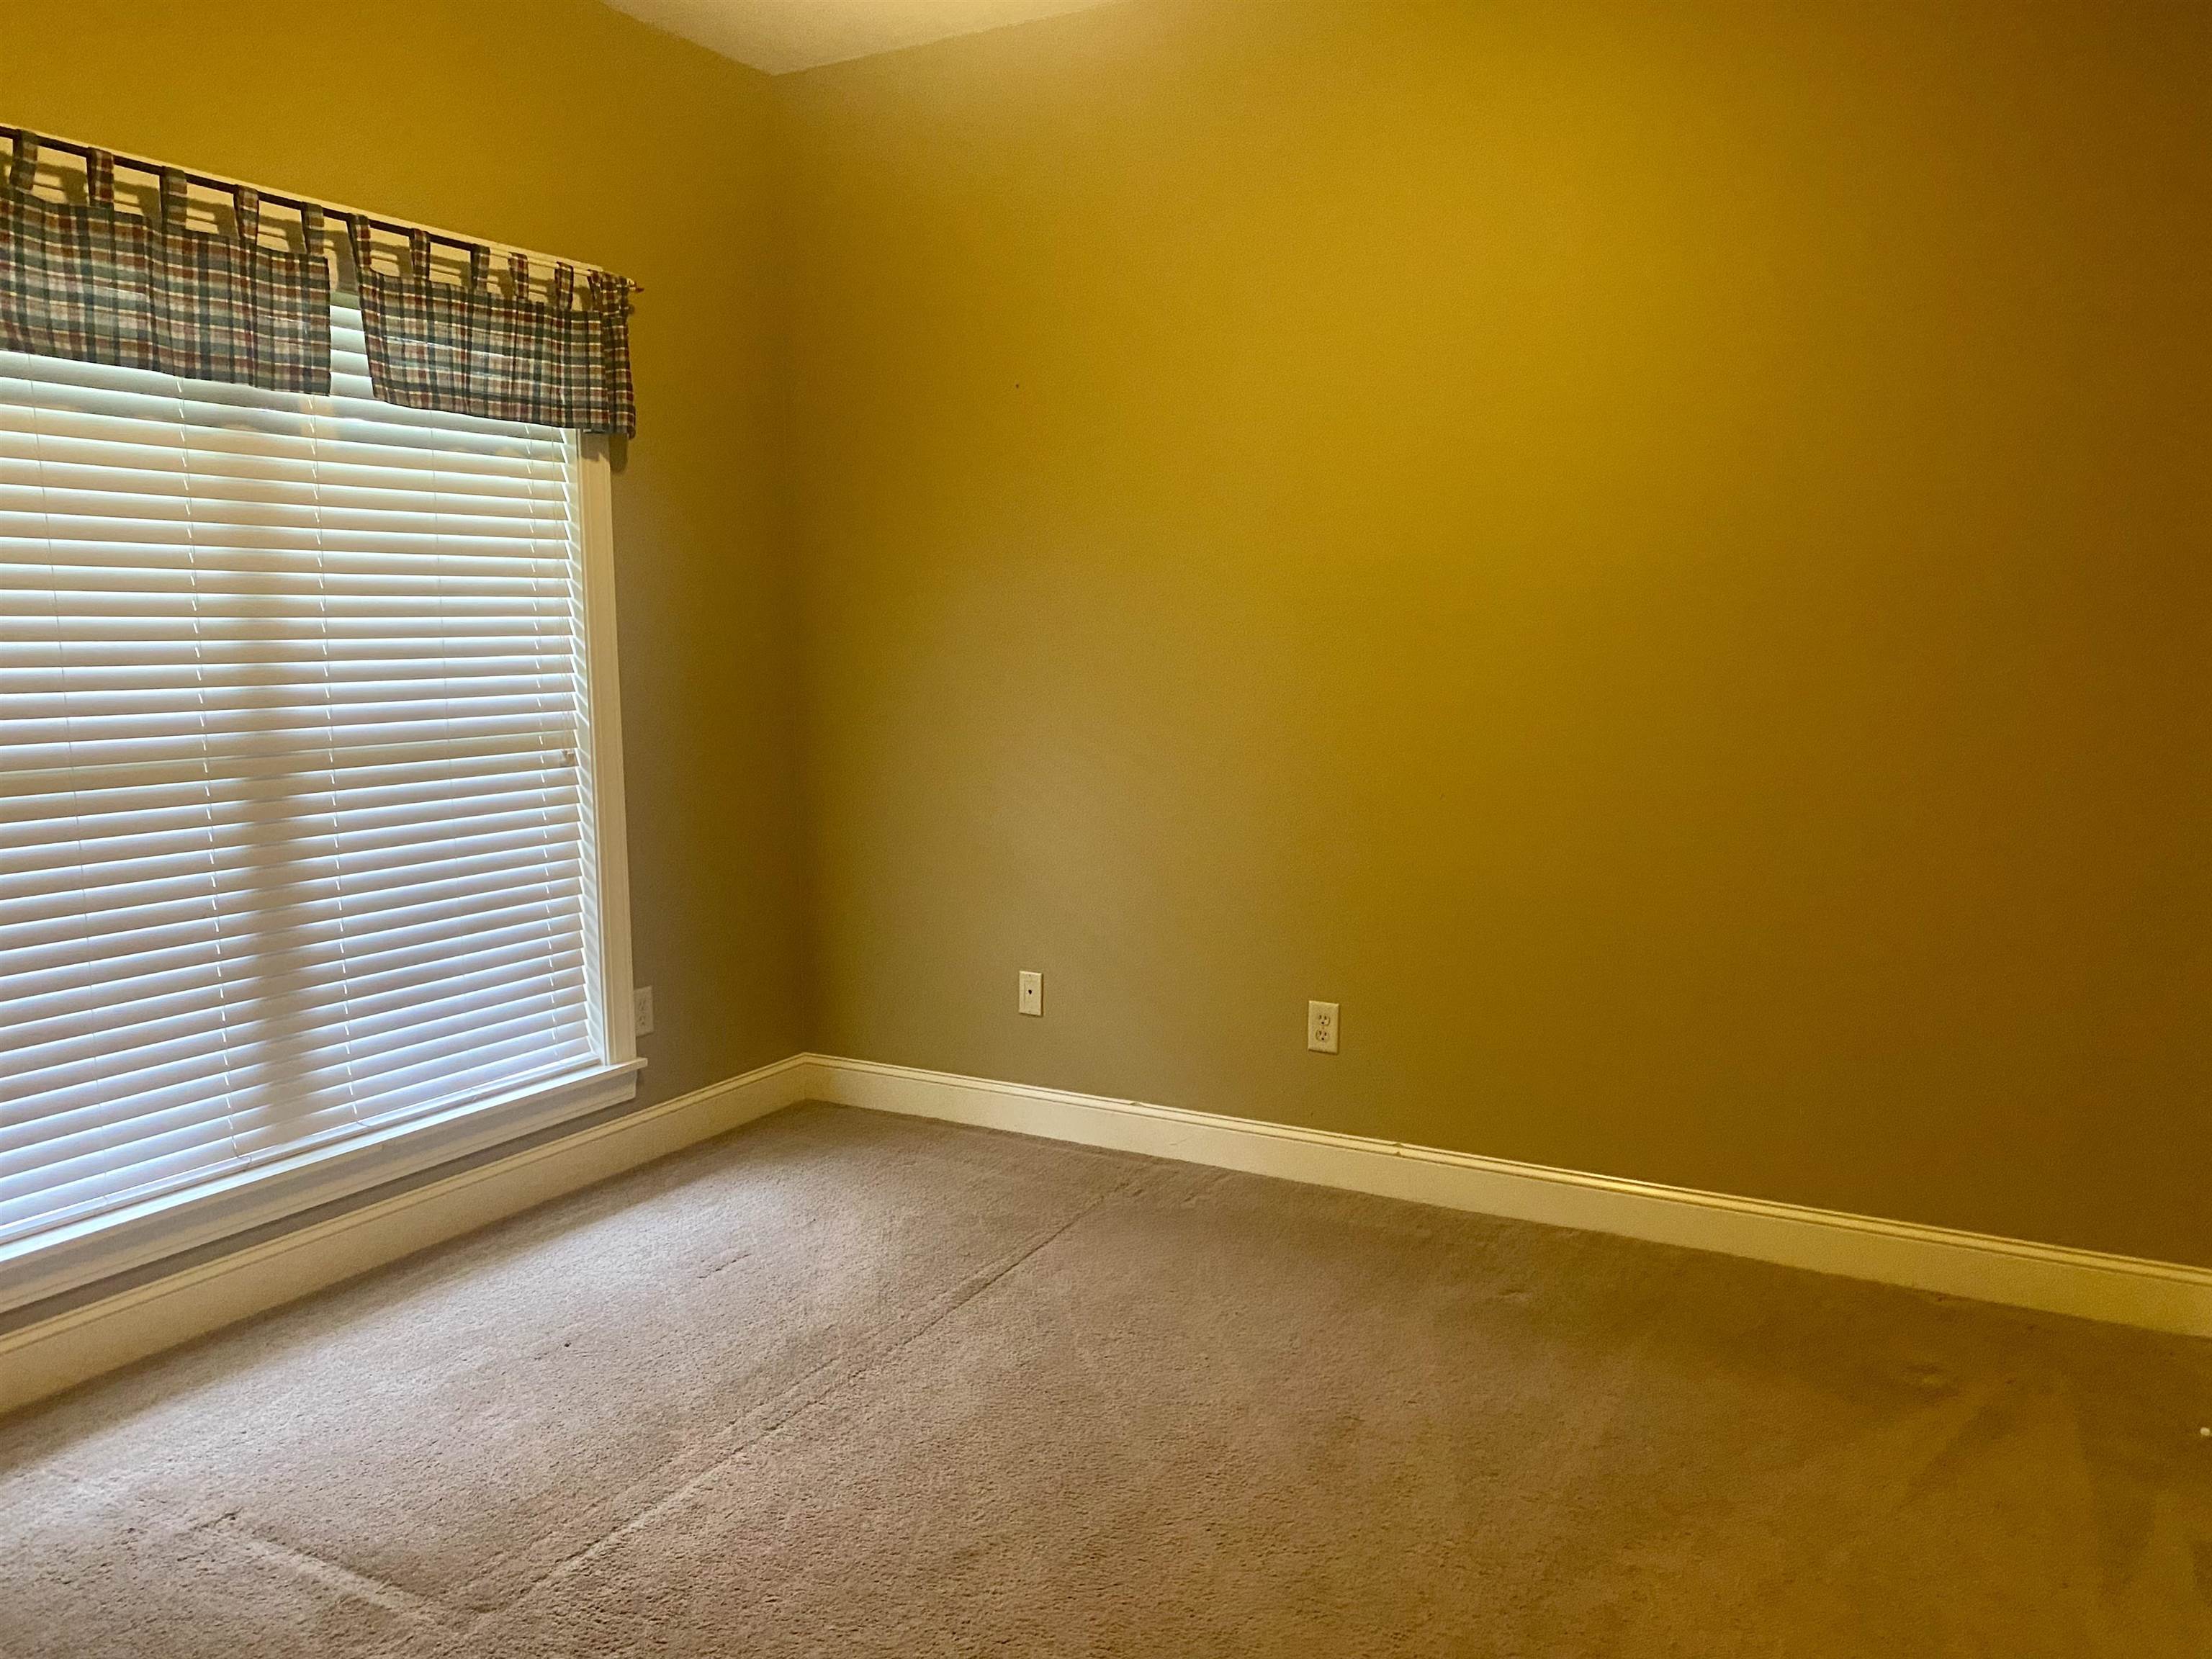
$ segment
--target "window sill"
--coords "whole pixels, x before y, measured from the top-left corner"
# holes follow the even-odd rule
[[[635,1060],[529,1085],[517,1091],[383,1127],[278,1162],[222,1176],[191,1188],[0,1245],[0,1315],[479,1152],[633,1098],[644,1060]]]

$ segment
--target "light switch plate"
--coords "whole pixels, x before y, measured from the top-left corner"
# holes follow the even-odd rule
[[[653,989],[650,986],[635,988],[634,991],[634,1035],[641,1037],[652,1034],[654,1028],[654,1010]]]

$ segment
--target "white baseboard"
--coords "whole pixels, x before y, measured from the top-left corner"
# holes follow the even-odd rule
[[[0,1334],[0,1413],[808,1099],[981,1126],[1550,1224],[1606,1232],[1912,1288],[2191,1336],[2212,1336],[2212,1270],[1556,1170],[1406,1144],[848,1059],[805,1054],[437,1181]]]
[[[797,1056],[473,1168],[0,1334],[0,1413],[92,1377],[703,1140],[818,1092],[816,1068]]]
[[[862,1108],[966,1123],[1555,1225],[1601,1231],[1926,1291],[2193,1336],[2212,1336],[2212,1270],[1568,1171],[1426,1147],[848,1059],[809,1055],[807,1096]]]

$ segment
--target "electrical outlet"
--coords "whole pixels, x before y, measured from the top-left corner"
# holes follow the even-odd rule
[[[1339,1049],[1339,1006],[1338,1003],[1309,1000],[1308,1010],[1307,1047],[1310,1051],[1334,1054]]]
[[[1022,969],[1018,976],[1018,1012],[1023,1015],[1042,1017],[1043,1012],[1042,1001],[1042,972]]]
[[[634,989],[634,1034],[640,1037],[652,1034],[654,1028],[654,1009],[653,988],[641,987]]]

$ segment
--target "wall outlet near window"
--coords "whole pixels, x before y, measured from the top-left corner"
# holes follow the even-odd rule
[[[1310,1000],[1308,1006],[1307,1046],[1310,1051],[1334,1054],[1339,1049],[1339,1004]]]
[[[654,1028],[654,1008],[653,988],[647,987],[635,988],[633,994],[635,1036],[641,1037],[652,1034]]]
[[[1043,1012],[1042,1003],[1042,973],[1038,971],[1021,970],[1018,976],[1018,1012],[1023,1015],[1042,1017]]]

